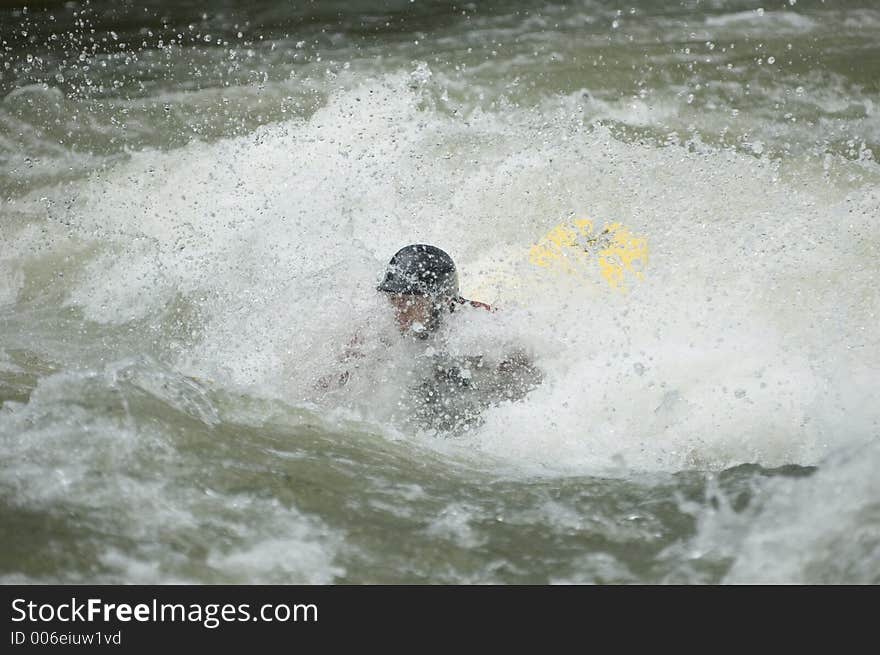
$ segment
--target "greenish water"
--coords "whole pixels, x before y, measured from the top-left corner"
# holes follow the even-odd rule
[[[697,531],[694,508],[726,502],[741,512],[767,479],[796,480],[814,469],[794,466],[770,470],[749,464],[715,474],[692,472],[624,477],[573,476],[560,479],[513,475],[485,460],[481,466],[400,442],[392,442],[357,425],[327,426],[319,416],[277,403],[230,397],[169,377],[151,381],[175,401],[149,394],[141,376],[152,374],[134,367],[118,372],[111,395],[102,380],[80,379],[78,397],[51,411],[81,419],[97,415],[86,428],[107,433],[106,442],[70,451],[55,440],[55,450],[25,458],[24,467],[46,467],[42,496],[58,494],[42,512],[17,502],[3,507],[3,523],[10,538],[1,563],[10,580],[119,581],[149,579],[235,583],[284,579],[305,582],[403,583],[448,582],[544,583],[550,581],[641,582],[717,582],[725,572],[731,555],[722,551],[703,558],[675,552],[677,545]],[[29,490],[6,480],[5,496],[21,499],[30,496]],[[61,472],[74,466],[83,472],[73,481]]]
[[[485,6],[447,2],[278,3],[50,2],[0,4],[0,579],[5,582],[218,583],[701,583],[738,582],[877,583],[880,562],[878,264],[880,201],[880,11],[870,1],[755,3],[736,0],[621,3],[587,0],[568,3],[512,1]],[[495,304],[496,314],[461,312],[429,343],[401,340],[375,284],[393,252],[411,242],[436,243],[455,256],[465,296]],[[614,293],[599,279],[539,277],[527,268],[528,246],[567,217],[623,222],[651,245],[645,279]],[[498,363],[512,350],[525,350],[541,374],[535,388],[486,397],[479,419],[451,432],[420,428],[412,396],[437,353]],[[363,342],[356,367],[342,356],[355,333]],[[348,372],[349,383],[323,390],[316,380]]]

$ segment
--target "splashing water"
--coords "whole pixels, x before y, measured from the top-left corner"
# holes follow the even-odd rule
[[[877,272],[880,205],[876,87],[846,77],[834,60],[805,69],[825,51],[811,43],[827,10],[802,1],[789,10],[753,14],[734,2],[688,17],[640,6],[614,28],[602,2],[475,14],[471,26],[449,16],[412,13],[409,21],[437,21],[433,37],[362,36],[353,17],[336,42],[308,33],[295,12],[240,39],[232,18],[206,18],[212,45],[121,47],[124,57],[98,51],[54,83],[58,49],[47,40],[42,73],[16,60],[0,105],[0,147],[4,161],[0,280],[0,473],[3,581],[148,582],[876,582],[880,528],[873,478],[880,422]],[[465,297],[492,303],[497,312],[460,310],[427,342],[402,338],[375,284],[398,247],[434,243],[454,256]],[[530,263],[530,248],[553,228],[585,216],[600,225],[619,224],[650,245],[650,258],[622,293],[609,286],[598,268],[573,276]],[[456,368],[457,381],[444,392],[467,400],[453,411],[472,412],[455,430],[427,429],[414,420],[413,392],[440,355],[493,369],[513,352],[523,352],[541,374],[517,391],[495,387],[477,365]],[[845,38],[854,60],[872,45],[863,36],[876,11],[855,5],[834,17],[825,39]],[[670,46],[633,59],[631,38],[646,47],[659,32]],[[315,383],[327,375],[346,383],[330,391]],[[354,334],[360,338],[358,358],[345,357]],[[577,47],[565,30],[580,30]]]

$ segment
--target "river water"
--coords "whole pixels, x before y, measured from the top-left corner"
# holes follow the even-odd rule
[[[1,3],[0,12],[0,581],[136,583],[880,583],[880,293],[880,7],[868,0],[684,0],[462,3],[415,0],[301,3],[161,1]],[[460,312],[436,341],[401,339],[375,286],[396,249],[415,242],[435,243],[456,258],[464,296],[494,304],[497,312]],[[541,380],[520,393],[493,396],[470,423],[453,431],[413,422],[412,390],[429,348],[497,364],[513,349],[526,352]],[[540,274],[527,265],[529,246],[560,221],[586,217],[625,225],[651,245],[644,277],[615,292],[600,279]],[[363,346],[355,365],[340,359],[356,333]],[[315,381],[347,372],[347,384],[327,390]]]

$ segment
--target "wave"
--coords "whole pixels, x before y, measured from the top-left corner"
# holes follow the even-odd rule
[[[410,75],[391,75],[337,93],[311,116],[263,127],[248,136],[164,152],[143,151],[74,189],[41,190],[18,208],[35,222],[20,233],[4,263],[16,281],[5,294],[7,304],[36,279],[51,279],[35,296],[54,294],[88,321],[153,344],[181,371],[298,405],[321,405],[314,385],[360,325],[379,333],[391,329],[387,312],[372,290],[388,257],[406,242],[437,243],[460,264],[464,293],[499,304],[498,318],[464,321],[449,347],[500,359],[513,344],[528,349],[545,374],[545,382],[522,401],[500,403],[486,412],[483,426],[453,441],[412,435],[443,451],[504,458],[533,470],[586,471],[626,465],[646,469],[721,468],[745,461],[814,464],[830,450],[868,433],[877,417],[876,374],[880,345],[865,328],[878,309],[871,285],[876,269],[878,196],[869,185],[836,184],[820,166],[792,166],[699,143],[664,145],[619,140],[603,127],[513,108],[458,117],[439,110]],[[646,281],[624,294],[612,293],[597,280],[542,278],[524,264],[529,244],[567,216],[622,222],[649,239],[652,253]],[[348,389],[323,408],[399,431],[399,402],[412,352],[376,346],[371,364],[360,368]],[[41,267],[61,265],[64,277],[40,277]],[[65,251],[67,256],[47,257],[44,244]],[[875,176],[876,162],[859,164]]]

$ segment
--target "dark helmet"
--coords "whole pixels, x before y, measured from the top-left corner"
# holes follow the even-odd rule
[[[434,246],[422,244],[414,244],[402,248],[393,256],[388,265],[385,277],[377,289],[388,293],[429,296],[435,298],[457,298],[459,294],[458,274],[452,258],[444,251]]]

